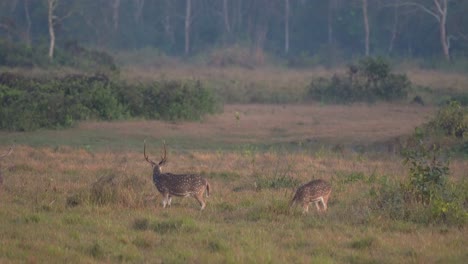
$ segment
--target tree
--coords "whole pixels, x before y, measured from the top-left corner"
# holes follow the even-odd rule
[[[363,20],[364,24],[365,38],[365,55],[368,56],[369,56],[370,50],[370,30],[369,26],[368,9],[368,5],[367,0],[361,0],[362,2]]]
[[[187,56],[189,54],[190,48],[190,35],[192,19],[191,15],[192,9],[191,4],[191,0],[186,0],[186,4],[185,23],[185,31],[184,29],[185,35],[185,39],[184,54]]]
[[[289,0],[285,0],[285,38],[285,45],[284,50],[285,54],[288,54],[289,52],[289,25],[290,7],[290,2]]]
[[[442,49],[443,55],[448,62],[450,59],[450,45],[449,38],[447,35],[447,26],[448,4],[449,0],[432,0],[432,4],[425,3],[429,1],[424,1],[420,3],[418,2],[410,1],[404,4],[406,5],[415,6],[427,14],[431,15],[433,17],[438,21],[439,27],[439,37]]]
[[[47,0],[48,6],[48,24],[50,41],[49,44],[49,51],[48,55],[50,59],[53,59],[54,54],[55,42],[55,31],[54,27],[56,22],[57,17],[53,14],[57,6],[58,2],[58,0]]]
[[[24,8],[26,20],[26,25],[25,40],[28,47],[31,47],[31,21],[29,9],[29,1],[31,0],[24,0]]]
[[[388,48],[388,52],[390,55],[393,51],[396,39],[398,34],[399,20],[399,1],[401,0],[396,0],[397,2],[397,3],[393,8],[393,21],[392,26],[391,35]]]
[[[118,30],[119,22],[119,18],[120,4],[120,0],[115,0],[112,2],[113,20],[113,28],[115,32]]]
[[[135,2],[135,12],[134,14],[135,22],[139,23],[141,20],[143,10],[145,2],[145,0],[134,0]]]
[[[231,33],[231,29],[229,17],[228,6],[228,0],[223,0],[223,17],[225,32],[226,35],[230,35]]]

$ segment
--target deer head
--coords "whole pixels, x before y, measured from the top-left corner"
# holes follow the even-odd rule
[[[144,156],[146,161],[151,164],[155,171],[156,169],[158,173],[161,173],[161,166],[165,164],[167,161],[167,155],[166,146],[165,142],[163,142],[164,154],[164,156],[161,156],[161,161],[158,163],[157,163],[150,159],[148,157],[146,154],[146,139],[144,142]]]

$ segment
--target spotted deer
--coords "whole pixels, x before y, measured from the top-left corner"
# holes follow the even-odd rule
[[[9,147],[11,148],[4,154],[0,156],[0,160],[11,154],[13,150],[13,147]],[[1,169],[1,165],[0,167],[0,188],[3,184],[3,178]]]
[[[313,202],[319,212],[326,211],[327,209],[327,204],[331,191],[331,185],[327,182],[318,178],[317,180],[313,180],[299,187],[296,192],[291,202],[290,207],[298,203],[302,204],[303,209],[303,213],[308,213],[309,204]],[[319,207],[319,203],[322,203],[323,208]]]
[[[144,142],[144,156],[147,162],[151,164],[153,168],[153,181],[158,191],[163,195],[163,207],[171,206],[172,195],[182,197],[192,196],[200,203],[202,211],[206,206],[206,204],[203,198],[203,195],[206,189],[206,197],[209,197],[210,186],[207,180],[199,175],[195,174],[182,174],[162,173],[162,167],[167,161],[166,143],[163,144],[164,148],[164,156],[161,157],[161,161],[157,163],[149,159],[146,153],[146,142]]]

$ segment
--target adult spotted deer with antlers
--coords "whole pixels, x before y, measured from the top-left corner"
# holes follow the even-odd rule
[[[163,144],[164,150],[164,156],[162,156],[160,161],[157,163],[152,160],[150,160],[146,154],[146,140],[144,143],[144,156],[147,162],[151,164],[153,168],[153,182],[158,190],[163,195],[163,207],[171,206],[172,195],[182,197],[192,196],[200,203],[202,211],[206,206],[203,196],[206,190],[206,197],[209,197],[210,186],[207,180],[199,175],[195,174],[182,174],[162,173],[162,167],[167,161],[166,143]]]

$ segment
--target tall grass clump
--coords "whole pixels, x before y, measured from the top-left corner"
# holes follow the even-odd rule
[[[387,62],[380,58],[373,58],[369,57],[359,61],[358,63],[349,65],[346,74],[335,74],[329,79],[321,77],[312,81],[307,88],[308,92],[308,97],[313,100],[324,102],[335,103],[372,102],[379,100],[384,101],[394,101],[406,98],[408,91],[411,87],[411,83],[406,75],[392,73],[390,66]]]
[[[112,205],[116,205],[133,208],[144,206],[146,198],[145,195],[145,190],[148,185],[145,181],[137,177],[123,174],[108,173],[110,174],[105,174],[97,179],[98,180],[89,186],[78,191],[67,198],[66,203],[67,207],[73,207],[83,205],[95,205],[99,206]]]

